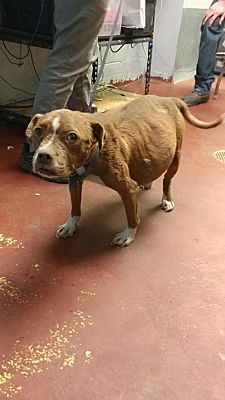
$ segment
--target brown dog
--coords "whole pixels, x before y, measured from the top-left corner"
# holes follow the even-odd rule
[[[139,220],[137,209],[136,194],[139,186],[146,186],[166,172],[163,181],[163,196],[161,206],[164,211],[171,211],[174,207],[170,189],[172,178],[178,170],[183,136],[185,128],[184,118],[191,124],[201,128],[209,128],[217,126],[224,121],[224,115],[212,122],[203,122],[195,118],[190,112],[184,102],[177,98],[168,98],[153,96],[143,96],[123,106],[117,107],[104,113],[89,114],[67,110],[56,110],[43,115],[35,115],[29,124],[25,134],[31,139],[35,155],[33,161],[33,171],[43,176],[52,177],[71,177],[69,181],[72,206],[72,212],[66,223],[60,226],[56,233],[57,238],[65,238],[73,235],[76,230],[81,213],[81,202],[82,182],[88,173],[93,173],[101,178],[105,185],[117,191],[121,197],[125,208],[127,219],[127,225],[123,231],[115,236],[112,241],[112,245],[127,246],[133,242]]]

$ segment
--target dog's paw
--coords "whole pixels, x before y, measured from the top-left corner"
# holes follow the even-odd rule
[[[140,185],[139,188],[143,190],[147,190],[151,189],[152,185],[152,183],[151,183],[144,185]]]
[[[130,245],[134,240],[136,229],[131,229],[133,228],[126,227],[125,229],[114,237],[111,243],[111,245],[115,246],[126,247]]]
[[[80,218],[75,216],[73,217],[70,216],[65,224],[59,226],[56,232],[56,238],[60,239],[61,238],[65,238],[73,236],[74,232],[75,233],[79,219]]]
[[[167,200],[164,198],[163,197],[161,204],[161,210],[162,208],[165,212],[169,212],[173,210],[175,206],[175,203],[172,201]]]

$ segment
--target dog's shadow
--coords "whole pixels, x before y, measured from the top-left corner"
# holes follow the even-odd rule
[[[81,262],[96,256],[100,257],[106,254],[112,254],[116,251],[122,251],[121,247],[109,245],[115,235],[124,229],[127,223],[125,212],[122,202],[119,195],[117,199],[109,200],[105,201],[104,204],[96,205],[92,206],[91,209],[85,210],[82,215],[81,222],[76,232],[72,237],[65,239],[56,239],[55,237],[47,243],[46,242],[48,258],[54,261],[58,264],[71,262],[76,269],[76,261]],[[151,191],[146,191],[140,190],[138,193],[138,202],[140,203],[139,212],[141,222],[138,227],[138,234],[141,234],[145,229],[145,221],[149,220],[155,214],[160,210],[160,206],[151,206]],[[150,240],[152,232],[152,230],[148,228],[148,234]]]

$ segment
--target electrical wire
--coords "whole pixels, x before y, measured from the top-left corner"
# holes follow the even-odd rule
[[[36,26],[35,30],[31,38],[31,40],[26,43],[27,47],[27,51],[25,55],[22,56],[22,46],[20,43],[20,55],[19,57],[10,51],[6,45],[5,41],[3,39],[2,41],[6,52],[12,57],[17,60],[19,60],[19,64],[12,61],[4,51],[1,47],[1,50],[7,58],[10,63],[16,65],[20,66],[23,65],[22,60],[24,60],[30,55],[33,68],[36,76],[39,81],[40,79],[35,66],[33,56],[31,49],[31,46],[37,34],[38,29],[40,25],[41,20],[46,3],[46,0],[42,0],[42,2],[40,8],[40,12]]]
[[[29,45],[27,45],[28,49],[28,50],[25,56],[22,56],[22,47],[20,43],[20,57],[17,56],[10,51],[5,44],[3,40],[3,43],[4,47],[9,54],[16,59],[20,61],[20,63],[15,62],[11,60],[6,52],[0,47],[0,49],[2,52],[6,57],[11,64],[16,65],[20,67],[25,63],[21,62],[30,55],[31,60],[33,68],[33,69],[38,80],[39,82],[40,78],[37,71],[37,70],[35,66],[33,55],[31,48]]]
[[[12,53],[7,47],[4,40],[2,40],[3,44],[4,47],[7,52],[8,53],[14,58],[20,61],[24,60],[25,59],[29,56],[29,47],[28,45],[27,52],[26,54],[22,56],[22,46],[20,43],[20,55],[19,57]]]
[[[27,45],[30,46],[31,46],[37,34],[38,29],[40,24],[42,15],[46,4],[46,0],[42,0],[41,6],[40,8],[40,12],[36,27],[34,32],[30,41],[27,42]]]
[[[38,81],[40,81],[40,78],[37,71],[35,66],[32,52],[31,48],[29,48],[29,51],[32,64],[33,68],[34,71]]]
[[[3,108],[3,107],[7,109],[23,109],[32,108],[33,106],[33,104],[28,104],[30,105],[1,105],[0,107]]]
[[[25,64],[21,61],[24,60],[30,55],[31,61],[33,68],[33,69],[38,80],[40,80],[39,76],[36,69],[31,48],[31,46],[36,36],[41,20],[42,15],[45,7],[46,0],[42,0],[39,17],[37,23],[35,30],[31,38],[31,40],[26,43],[27,47],[27,50],[25,54],[26,55],[22,55],[22,46],[20,42],[20,52],[19,56],[15,55],[7,46],[4,40],[2,40],[2,41],[5,51],[0,45],[0,49],[10,63],[19,67]],[[15,90],[19,91],[30,96],[32,96],[32,100],[33,99],[35,95],[28,92],[20,88],[18,88],[13,85],[8,81],[1,75],[0,74],[0,79],[10,87]],[[1,106],[2,107],[14,109],[18,108],[22,109],[29,108],[33,106],[32,104],[26,105],[15,105],[10,104]],[[20,61],[19,62],[15,62],[11,60],[9,56],[10,56],[16,60]]]
[[[33,103],[32,104],[23,104],[21,105],[17,103],[23,103],[28,101],[32,101],[33,102],[34,98],[35,97],[30,97],[25,99],[24,99],[18,102],[13,103],[13,102],[8,103],[4,104],[1,104],[0,107],[3,108],[15,109],[20,108],[29,108],[33,107]]]
[[[122,44],[117,50],[113,50],[112,47],[113,46],[110,46],[110,50],[114,53],[118,53],[124,46],[124,44]]]
[[[13,89],[18,90],[16,91],[20,91],[30,96],[35,96],[35,95],[28,92],[20,88],[18,88],[14,86],[9,82],[1,75],[0,74],[0,79],[2,80],[9,86]]]
[[[20,63],[12,61],[8,55],[3,49],[0,45],[0,49],[1,51],[5,56],[9,62],[9,63],[20,67],[21,65],[22,67],[23,63]]]

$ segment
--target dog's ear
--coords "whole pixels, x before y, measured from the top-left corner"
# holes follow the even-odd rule
[[[39,119],[39,118],[43,116],[43,114],[36,114],[31,120],[27,127],[26,132],[25,130],[25,134],[27,138],[31,138],[33,133],[33,129]]]
[[[105,142],[106,137],[106,133],[104,128],[101,124],[96,122],[97,123],[91,123],[91,126],[93,134],[94,137],[99,144],[99,149],[101,150]]]

